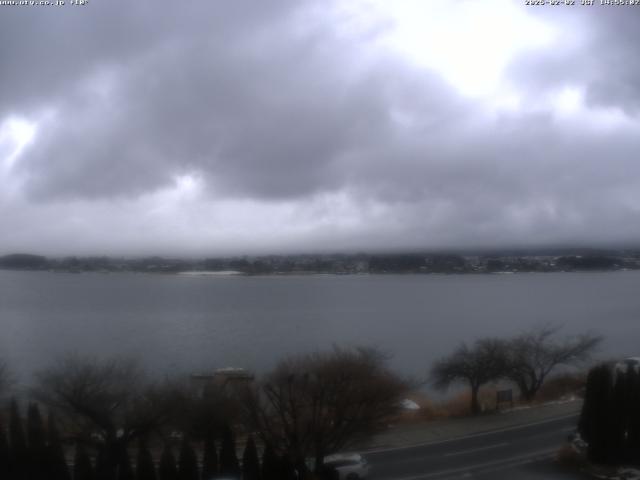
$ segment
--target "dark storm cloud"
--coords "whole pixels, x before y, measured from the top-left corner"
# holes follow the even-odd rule
[[[285,1],[260,9],[243,2],[197,9],[168,1],[161,7],[151,2],[116,5],[101,3],[96,8],[74,9],[68,13],[29,16],[25,9],[9,11],[20,18],[2,17],[8,28],[0,28],[6,35],[3,70],[8,73],[7,84],[17,86],[0,99],[5,112],[46,109],[49,115],[37,144],[22,164],[30,176],[28,187],[34,196],[101,196],[122,193],[139,193],[164,183],[174,174],[193,162],[212,163],[230,137],[252,134],[251,122],[278,122],[277,112],[265,110],[265,102],[279,100],[260,97],[259,90],[277,95],[279,90],[290,86],[269,79],[268,68],[279,69],[277,52],[269,59],[268,46],[260,46],[265,29],[278,30],[280,23],[288,24],[293,10]],[[22,31],[32,32],[15,48],[9,39],[21,38],[15,30],[17,24]],[[46,54],[45,45],[53,51],[52,55]],[[281,37],[272,48],[286,40]]]
[[[17,107],[38,106],[43,102],[48,102],[75,89],[78,83],[94,69],[106,66],[120,65],[137,59],[141,55],[185,37],[208,34],[212,40],[222,44],[227,41],[238,40],[287,14],[293,5],[305,3],[282,0],[265,5],[243,0],[212,4],[204,9],[202,3],[141,0],[133,3],[122,0],[92,2],[90,7],[75,7],[68,5],[64,7],[31,7],[3,8],[0,18],[0,57],[4,84],[12,86],[0,91],[0,110],[10,110]]]
[[[300,45],[286,37],[269,39],[273,45],[238,47],[203,46],[200,42],[166,49],[160,54],[138,59],[132,65],[93,76],[58,105],[59,111],[22,165],[33,174],[27,189],[36,197],[97,197],[139,193],[168,184],[173,176],[192,171],[204,176],[213,192],[261,198],[284,198],[310,195],[320,190],[333,190],[376,171],[384,179],[390,169],[413,177],[412,165],[423,167],[431,162],[423,140],[414,141],[411,135],[435,135],[450,128],[470,111],[457,107],[453,95],[442,83],[433,80],[397,61],[384,61],[364,73],[350,73],[349,59],[335,54],[338,45],[326,45],[330,37],[308,39]],[[411,127],[394,121],[395,113],[413,118]],[[360,157],[360,162],[350,162],[351,157]],[[60,120],[73,119],[72,126]]]

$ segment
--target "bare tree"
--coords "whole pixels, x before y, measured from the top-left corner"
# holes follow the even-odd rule
[[[52,367],[37,374],[37,386],[33,389],[36,398],[61,413],[79,441],[90,441],[101,450],[110,465],[116,466],[123,457],[123,453],[131,441],[152,431],[165,421],[168,412],[157,391],[158,389],[144,382],[144,377],[137,363],[131,360],[119,358],[104,361],[75,355],[68,355],[59,359]]]
[[[435,363],[431,370],[431,379],[436,388],[445,389],[455,382],[464,382],[468,384],[471,390],[471,401],[470,408],[473,415],[480,412],[478,397],[480,386],[503,377],[506,371],[506,344],[503,340],[491,338],[484,338],[476,341],[471,347],[463,343],[449,356],[442,359]]]
[[[560,365],[574,365],[587,360],[602,341],[602,337],[589,333],[559,341],[554,338],[560,328],[547,325],[535,328],[516,337],[509,342],[507,375],[519,388],[522,398],[527,401],[533,400],[549,374]]]
[[[316,469],[321,467],[325,455],[347,448],[385,425],[385,421],[399,411],[400,403],[408,385],[385,366],[386,358],[376,349],[335,349],[329,352],[309,354],[289,358],[283,361],[257,386],[247,388],[245,392],[245,403],[250,423],[268,445],[275,447],[293,459],[299,469],[306,470],[305,459],[310,457],[315,459]]]
[[[14,378],[5,360],[0,360],[0,398],[4,396],[10,389],[14,381]]]

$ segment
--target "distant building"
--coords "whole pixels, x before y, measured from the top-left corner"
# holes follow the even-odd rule
[[[226,367],[215,370],[212,374],[207,373],[193,374],[190,377],[191,381],[200,388],[203,392],[210,386],[215,386],[224,388],[230,385],[246,384],[252,382],[255,377],[253,373],[243,368],[235,367]]]

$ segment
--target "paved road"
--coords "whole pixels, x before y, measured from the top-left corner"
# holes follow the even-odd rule
[[[576,479],[584,477],[563,471],[553,463],[553,456],[571,432],[575,430],[578,415],[571,415],[532,424],[513,427],[487,433],[478,434],[452,440],[400,448],[375,450],[364,454],[372,467],[371,480],[440,480],[458,478],[489,479]]]

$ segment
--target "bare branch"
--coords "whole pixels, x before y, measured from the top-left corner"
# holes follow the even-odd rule
[[[455,382],[465,382],[471,387],[471,413],[477,413],[481,410],[478,401],[478,391],[481,386],[489,382],[497,380],[506,374],[507,349],[505,341],[494,338],[479,339],[470,347],[463,343],[451,355],[436,362],[431,369],[431,382],[436,388],[445,389]]]
[[[6,395],[10,390],[15,380],[10,370],[6,361],[0,359],[0,397]]]
[[[527,400],[533,399],[550,373],[560,365],[575,365],[588,359],[596,349],[602,340],[601,336],[590,333],[571,338],[566,338],[559,342],[554,339],[560,328],[549,325],[545,325],[528,331],[511,340],[509,346],[509,355],[508,376],[520,389],[522,397]]]
[[[289,455],[301,466],[306,458],[313,457],[320,464],[326,454],[342,449],[383,425],[385,420],[399,411],[401,398],[408,386],[385,367],[386,357],[374,349],[341,349],[336,347],[329,352],[309,354],[285,359],[275,368],[255,390],[248,389],[244,402],[253,425],[267,442],[274,446],[284,445]]]

